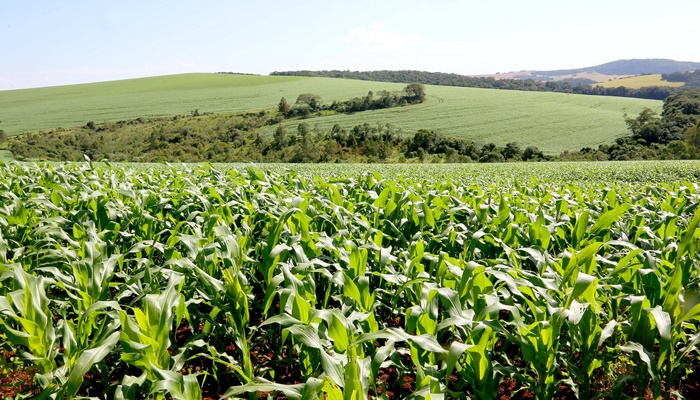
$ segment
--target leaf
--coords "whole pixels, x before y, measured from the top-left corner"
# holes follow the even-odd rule
[[[657,379],[656,371],[654,362],[652,362],[653,356],[640,344],[636,342],[627,342],[625,345],[619,346],[620,349],[628,353],[637,353],[641,360],[647,367],[647,371],[649,375],[653,379]]]
[[[623,214],[631,208],[631,205],[627,204],[622,205],[612,210],[606,212],[599,216],[599,217],[589,231],[589,237],[593,238],[597,238],[602,232],[608,230],[613,223]]]
[[[700,210],[697,210],[692,220],[684,232],[678,247],[676,262],[678,263],[683,256],[693,247],[695,239],[695,234],[700,224]]]
[[[93,365],[103,360],[113,349],[119,340],[120,332],[114,332],[103,341],[99,343],[94,347],[84,351],[80,355],[77,361],[71,370],[68,381],[65,386],[66,394],[69,399],[74,397],[82,384],[85,374],[91,369]]]
[[[662,310],[660,306],[650,309],[646,310],[653,316],[656,323],[657,329],[662,339],[668,342],[672,341],[672,336],[671,332],[672,328],[672,323],[670,315],[665,311]]]
[[[575,300],[578,299],[582,299],[591,304],[595,304],[596,300],[596,293],[598,285],[598,279],[594,276],[586,274],[579,272],[576,282],[571,295],[571,298]]]
[[[445,376],[450,377],[451,376],[456,364],[461,357],[464,352],[471,346],[463,343],[457,342],[453,342],[450,346],[446,359]]]

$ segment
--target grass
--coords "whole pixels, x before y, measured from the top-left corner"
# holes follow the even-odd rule
[[[101,122],[143,117],[188,114],[197,108],[201,112],[223,112],[252,110],[275,107],[283,95],[292,103],[301,93],[316,93],[326,102],[363,96],[369,91],[400,90],[406,85],[341,79],[211,74],[185,74],[168,76],[88,84],[0,92],[0,126],[10,135],[33,131],[84,125],[89,121]],[[501,145],[515,140],[522,146],[533,145],[550,154],[608,143],[627,133],[623,114],[635,115],[645,107],[659,110],[662,102],[637,99],[450,87],[427,86],[428,101],[421,105],[345,115],[337,115],[310,119],[305,122],[329,128],[337,123],[346,128],[363,123],[389,123],[409,134],[421,128],[434,129],[448,136]],[[271,134],[272,128],[265,132]]]
[[[634,89],[650,86],[658,86],[679,87],[685,84],[682,82],[670,82],[662,80],[661,74],[652,74],[650,75],[641,75],[618,79],[597,84],[598,85],[607,88],[612,88],[621,86]]]

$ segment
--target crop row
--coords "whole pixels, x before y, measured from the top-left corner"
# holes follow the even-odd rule
[[[0,367],[6,374],[30,371],[36,378],[19,396],[46,398],[188,399],[273,397],[346,399],[383,398],[493,398],[528,393],[539,399],[606,396],[617,398],[680,398],[698,363],[700,303],[698,237],[700,188],[694,181],[579,185],[530,181],[505,184],[462,184],[449,179],[417,180],[374,173],[336,176],[204,167],[131,170],[125,167],[82,165],[11,165],[0,167],[0,340],[5,356]]]

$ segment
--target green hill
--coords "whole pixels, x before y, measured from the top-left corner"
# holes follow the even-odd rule
[[[214,74],[182,74],[117,81],[8,91],[0,91],[0,127],[10,135],[42,130],[83,125],[89,121],[100,122],[138,118],[188,114],[197,109],[201,112],[226,112],[251,110],[274,107],[284,95],[292,102],[299,94],[311,92],[320,95],[324,99],[343,99],[365,94],[370,90],[399,90],[406,85],[369,82],[356,82],[326,79],[309,79],[297,77],[279,77],[248,75]]]
[[[651,86],[661,86],[680,87],[684,86],[684,82],[670,82],[663,79],[661,74],[647,74],[643,75],[640,75],[612,80],[606,82],[602,82],[595,84],[607,88],[621,87],[619,86],[635,89]]]
[[[109,82],[0,92],[0,126],[10,135],[33,131],[84,125],[89,121],[100,122],[146,117],[189,114],[194,110],[214,113],[274,108],[284,95],[291,103],[302,93],[315,93],[326,103],[365,95],[369,91],[400,91],[405,84],[325,78],[215,74],[187,74]],[[379,124],[389,123],[409,134],[421,128],[437,130],[446,136],[472,140],[478,143],[495,143],[499,145],[514,141],[523,146],[533,145],[550,154],[608,143],[627,133],[623,114],[636,115],[645,107],[660,110],[661,101],[551,93],[512,91],[434,86],[426,86],[428,101],[421,105],[306,119],[311,126],[331,127],[337,123],[346,128],[362,123]],[[263,134],[270,134],[274,128],[270,127]]]
[[[591,96],[543,92],[535,92],[432,86],[426,86],[428,101],[421,105],[315,118],[303,121],[313,126],[317,125],[324,130],[330,129],[335,123],[347,128],[364,123],[389,123],[407,133],[412,133],[419,129],[434,129],[447,136],[474,141],[482,144],[491,142],[500,145],[517,141],[522,147],[535,146],[548,154],[557,154],[565,150],[576,150],[586,147],[596,147],[600,144],[612,142],[615,138],[628,134],[623,114],[636,115],[646,106],[660,111],[662,102],[658,101],[604,96]],[[301,120],[287,125],[293,131]],[[271,135],[275,127],[268,127],[265,132]]]

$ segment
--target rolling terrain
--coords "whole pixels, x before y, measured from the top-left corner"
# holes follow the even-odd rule
[[[598,83],[597,85],[608,88],[618,87],[621,86],[636,89],[649,86],[662,86],[679,87],[684,86],[684,82],[671,82],[662,80],[662,74],[649,74],[645,75],[641,75],[616,79],[605,82]]]
[[[494,143],[501,146],[510,142],[516,142],[522,147],[535,146],[547,154],[558,154],[565,150],[578,150],[584,147],[596,147],[600,144],[612,142],[616,138],[628,133],[624,120],[624,114],[637,115],[645,106],[660,111],[661,101],[612,97],[576,95],[571,94],[431,86],[426,86],[428,101],[422,105],[363,112],[352,114],[342,114],[288,122],[287,129],[293,132],[301,121],[326,131],[336,124],[346,128],[367,122],[371,124],[388,123],[409,134],[418,129],[430,129],[438,131],[446,136],[482,143]],[[271,135],[275,128],[269,126],[264,132]]]
[[[0,126],[10,135],[33,131],[85,125],[88,121],[102,122],[143,117],[188,114],[195,110],[214,113],[274,108],[284,95],[292,104],[300,93],[313,93],[319,95],[324,103],[366,95],[368,91],[397,91],[403,89],[403,84],[341,79],[215,74],[186,74],[179,75],[80,85],[0,92]],[[346,128],[365,123],[373,125],[388,123],[410,135],[419,129],[431,129],[451,137],[501,145],[515,141],[523,147],[533,145],[550,154],[608,143],[627,133],[623,115],[637,115],[645,106],[659,111],[661,101],[625,98],[435,86],[426,86],[428,101],[421,105],[305,119],[308,124],[328,129],[337,123]],[[285,124],[292,130],[300,120]],[[262,133],[271,135],[274,127],[270,127]]]
[[[482,75],[478,76],[502,79],[514,78],[519,79],[530,79],[544,81],[555,81],[571,79],[583,79],[601,83],[644,74],[660,75],[664,73],[685,72],[700,69],[700,62],[690,62],[665,59],[624,59],[593,66],[577,68],[556,70],[531,70]],[[656,85],[665,86],[675,86],[665,84],[661,81],[658,85],[655,81],[644,81],[642,82],[632,82],[633,85],[644,84],[640,86],[634,86],[620,85],[634,88]],[[605,84],[600,86],[610,87]]]
[[[572,69],[545,71],[535,71],[537,75],[556,76],[593,72],[606,75],[635,75],[651,73],[656,74],[691,71],[696,69],[700,69],[700,63],[694,62],[679,61],[668,59],[625,59],[610,62],[594,66]]]
[[[406,85],[329,79],[309,79],[297,77],[281,77],[203,73],[199,74],[184,74],[86,84],[8,91],[0,91],[0,127],[10,135],[62,127],[66,128],[83,125],[89,121],[100,122],[137,118],[188,114],[195,110],[214,113],[256,110],[275,107],[282,96],[293,102],[301,93],[316,93],[326,101],[364,95],[371,90],[400,90]]]

